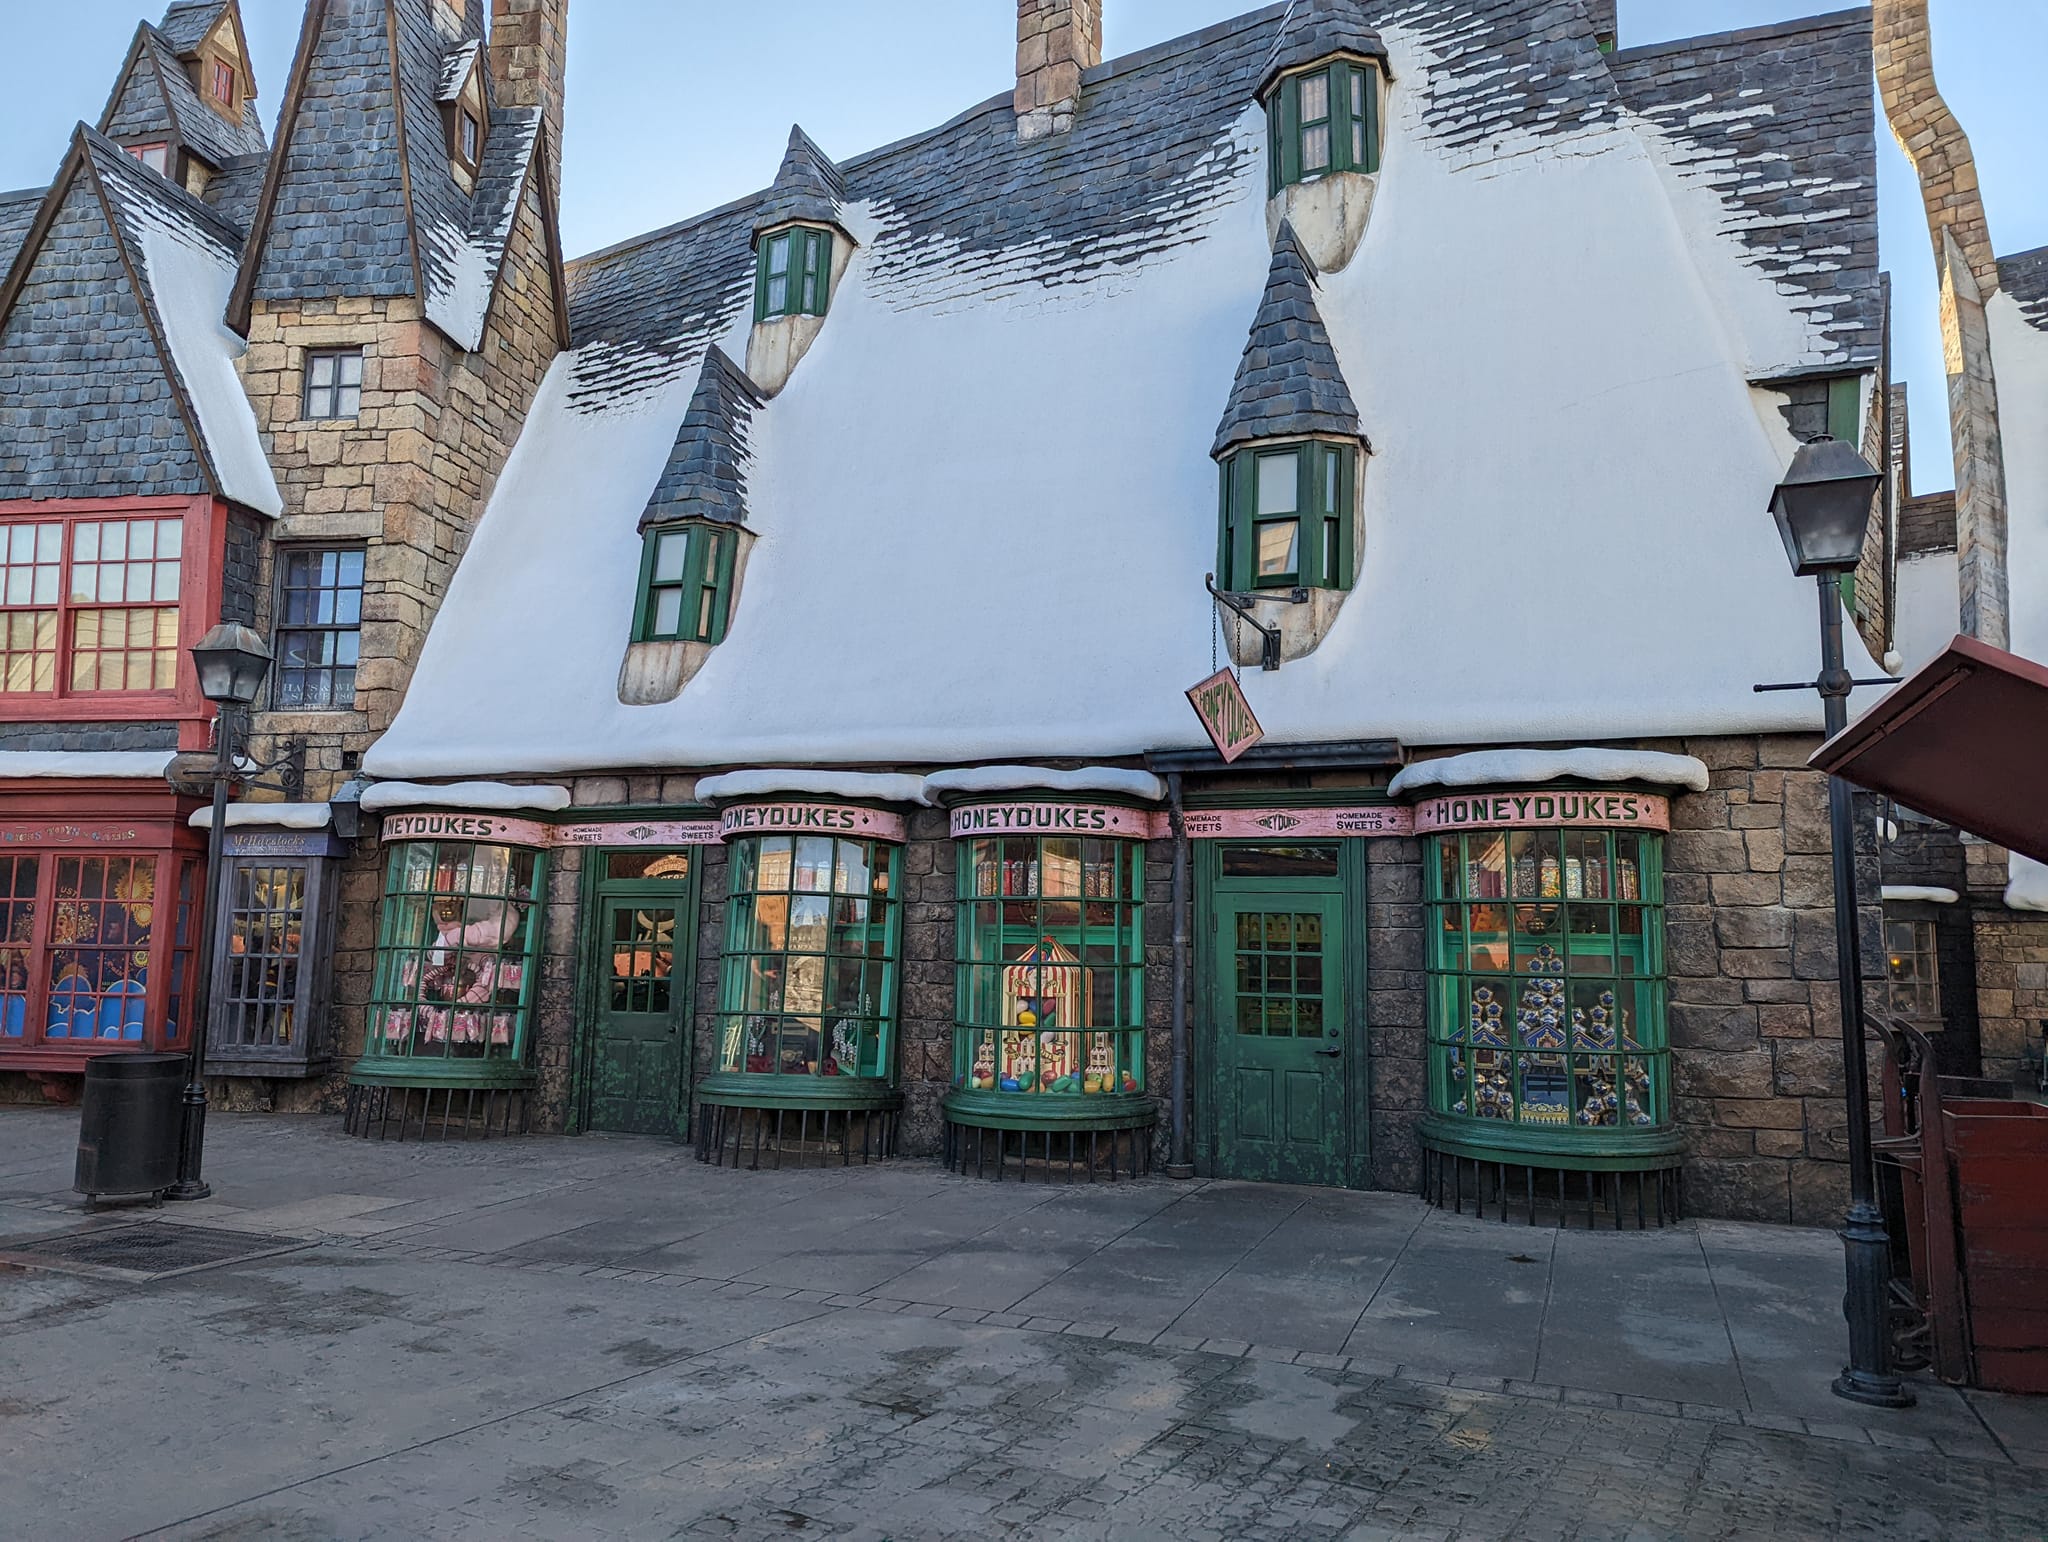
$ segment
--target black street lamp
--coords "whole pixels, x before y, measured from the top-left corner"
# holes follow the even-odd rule
[[[196,958],[198,971],[190,1017],[190,1073],[183,1097],[183,1126],[178,1180],[165,1194],[175,1200],[202,1200],[213,1192],[201,1175],[207,1096],[202,1076],[209,1025],[215,932],[223,873],[223,840],[229,787],[234,775],[230,709],[253,704],[272,660],[271,651],[256,632],[238,623],[223,622],[211,629],[192,650],[202,695],[220,707],[216,725],[216,755],[212,778],[212,811],[207,840],[206,884]]]
[[[1849,1327],[1850,1359],[1832,1387],[1837,1396],[1871,1406],[1910,1406],[1915,1397],[1892,1368],[1886,1326],[1890,1250],[1881,1212],[1875,1201],[1854,857],[1854,823],[1850,784],[1831,775],[1829,797],[1837,962],[1846,1087],[1851,1199],[1842,1230],[1846,1267],[1845,1316]],[[1769,504],[1796,575],[1818,579],[1823,669],[1811,686],[1823,696],[1825,732],[1831,739],[1847,726],[1847,699],[1855,683],[1844,665],[1841,578],[1858,567],[1879,474],[1850,444],[1825,437],[1802,445]]]

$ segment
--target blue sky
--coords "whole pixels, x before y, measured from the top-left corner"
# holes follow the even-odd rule
[[[841,158],[926,129],[1008,87],[1013,66],[1013,10],[1006,0],[786,0],[773,7],[694,0],[573,0],[563,221],[568,252],[582,253],[744,195],[770,180],[793,120]],[[1997,250],[2006,254],[2048,244],[2048,182],[2037,162],[2047,111],[2040,106],[2039,61],[2048,55],[2048,5],[2038,0],[1932,0],[1937,70],[1944,94],[1972,137]],[[160,14],[160,0],[67,0],[60,6],[7,0],[16,58],[36,61],[0,99],[0,189],[46,183],[75,120],[97,118],[139,16]],[[1920,490],[1951,485],[1943,416],[1944,387],[1930,248],[1910,167],[1880,126],[1881,257],[1894,277],[1895,370],[1911,384]],[[1822,0],[1621,0],[1623,46],[1777,21],[1828,8]],[[1255,0],[1106,0],[1106,52],[1119,55],[1251,8]],[[275,113],[302,14],[301,0],[242,0],[265,115]]]

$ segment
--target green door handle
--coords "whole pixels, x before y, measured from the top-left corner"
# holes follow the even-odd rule
[[[1320,1056],[1335,1058],[1342,1053],[1341,1045],[1332,1044],[1325,1047],[1316,1049],[1314,1053]]]

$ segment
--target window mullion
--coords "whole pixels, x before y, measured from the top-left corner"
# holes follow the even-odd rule
[[[1354,169],[1352,153],[1351,66],[1340,60],[1329,68],[1331,150],[1330,170],[1334,172]]]
[[[1301,138],[1299,116],[1299,77],[1289,77],[1281,84],[1282,126],[1281,147],[1283,183],[1291,184],[1300,181],[1302,174]]]
[[[1316,473],[1319,447],[1313,440],[1299,447],[1296,452],[1297,491],[1296,496],[1296,546],[1294,580],[1297,585],[1316,586],[1323,524],[1315,512],[1319,507]]]

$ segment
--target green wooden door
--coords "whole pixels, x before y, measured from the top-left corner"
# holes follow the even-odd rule
[[[1279,890],[1226,892],[1216,895],[1214,1066],[1213,1086],[1219,1176],[1256,1180],[1338,1185],[1347,1183],[1341,894]]]
[[[690,933],[695,909],[687,896],[672,894],[599,895],[594,939],[595,1013],[589,1028],[587,1129],[681,1137],[687,1130],[687,1085]]]

